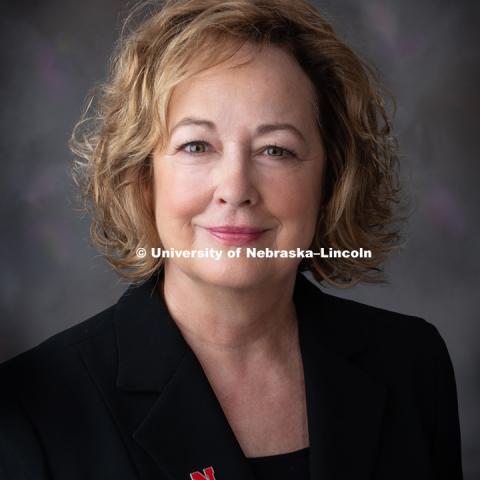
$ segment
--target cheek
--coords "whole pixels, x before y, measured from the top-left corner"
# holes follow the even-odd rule
[[[155,188],[155,206],[157,219],[183,220],[187,220],[203,209],[204,204],[208,197],[208,192],[201,186],[206,184],[206,182],[202,182],[199,176],[190,171],[190,172],[179,169],[165,167],[157,169],[154,174]]]
[[[271,179],[266,190],[266,194],[271,211],[284,224],[309,226],[315,220],[318,212],[321,183],[321,178],[317,172],[296,172],[287,176],[285,175],[279,176],[275,179]]]

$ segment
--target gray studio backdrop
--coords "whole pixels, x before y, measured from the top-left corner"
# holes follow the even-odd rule
[[[408,244],[387,266],[390,284],[379,286],[360,286],[347,291],[329,290],[366,303],[423,317],[437,326],[448,346],[457,376],[466,480],[480,479],[480,402],[479,249],[478,194],[479,151],[480,73],[478,46],[479,2],[439,0],[334,0],[316,2],[354,49],[379,68],[388,87],[397,96],[398,110],[395,125],[402,151],[402,171],[412,203],[412,215],[408,225]],[[74,213],[74,189],[68,173],[71,157],[66,144],[73,125],[79,116],[87,90],[105,76],[107,62],[127,4],[120,0],[3,1],[0,7],[1,63],[0,89],[1,101],[1,221],[2,229],[0,362],[35,345],[53,334],[79,322],[115,302],[126,287],[88,243],[88,220]]]

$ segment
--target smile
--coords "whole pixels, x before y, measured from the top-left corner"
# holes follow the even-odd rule
[[[267,230],[261,230],[245,227],[213,227],[207,229],[212,236],[223,245],[245,245],[254,242],[264,234]]]

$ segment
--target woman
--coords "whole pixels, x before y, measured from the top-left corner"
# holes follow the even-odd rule
[[[462,479],[457,399],[454,374],[447,349],[435,326],[423,320],[323,294],[299,272],[310,271],[316,280],[338,285],[377,280],[386,256],[399,243],[393,208],[398,199],[395,147],[379,87],[371,70],[340,40],[316,9],[300,0],[237,1],[187,0],[169,2],[137,25],[119,44],[110,78],[101,91],[93,118],[86,114],[75,130],[70,147],[78,154],[75,176],[93,215],[92,238],[118,272],[133,282],[117,304],[2,365],[0,462],[7,479],[282,479]],[[340,258],[302,253],[326,253],[330,247],[345,253]],[[249,256],[251,252],[297,252],[293,255]],[[373,256],[356,259],[350,252],[364,248]]]

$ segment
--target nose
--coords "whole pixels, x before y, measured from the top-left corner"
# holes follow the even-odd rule
[[[244,206],[253,206],[258,202],[259,194],[254,181],[254,173],[252,164],[249,153],[238,148],[225,153],[217,167],[216,184],[214,198],[217,203],[228,204],[235,207]]]

